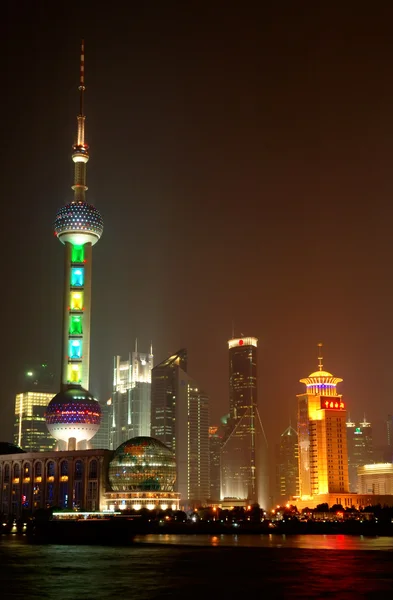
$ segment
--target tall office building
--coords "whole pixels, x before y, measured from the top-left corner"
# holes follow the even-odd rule
[[[372,430],[370,423],[365,420],[357,425],[349,419],[346,423],[347,431],[348,462],[349,480],[349,488],[351,492],[358,493],[358,467],[367,465],[373,462]]]
[[[259,503],[262,507],[267,508],[269,500],[267,450],[267,443],[258,409],[257,384],[257,338],[251,337],[235,338],[228,341],[229,357],[229,414],[223,440],[221,455],[221,498],[234,498],[243,499],[251,503]]]
[[[291,497],[299,495],[299,478],[298,445],[298,434],[291,425],[281,434],[280,443],[278,448],[277,467],[277,480],[276,499],[278,503],[287,502]]]
[[[89,443],[89,448],[102,449],[107,450],[111,449],[111,406],[112,400],[111,398],[104,402],[100,402],[101,412],[101,420],[100,427],[97,433],[91,439]]]
[[[77,444],[86,445],[99,429],[101,416],[101,407],[88,391],[89,382],[92,257],[92,248],[99,240],[103,232],[103,221],[100,213],[93,205],[86,203],[86,168],[89,157],[89,147],[85,140],[84,94],[85,90],[85,65],[84,44],[82,40],[81,48],[79,89],[80,109],[77,118],[77,133],[72,155],[74,166],[73,200],[58,211],[54,225],[55,234],[64,246],[64,281],[61,391],[51,401],[46,412],[46,421],[50,433],[59,440],[66,444],[69,450],[74,450]]]
[[[55,394],[54,374],[47,364],[45,363],[30,368],[24,373],[23,378],[19,383],[21,392],[16,395],[15,406],[14,443],[27,451],[48,451],[53,449],[57,442],[50,434],[46,425],[45,414],[47,406]]]
[[[151,373],[153,366],[153,358],[152,347],[149,354],[138,352],[136,345],[135,351],[129,354],[128,360],[122,360],[120,356],[114,356],[113,383],[113,391],[110,406],[110,448],[115,449],[122,443],[134,437],[150,436],[151,424]]]
[[[216,502],[220,500],[221,488],[221,451],[222,437],[220,434],[218,426],[209,426],[209,445],[210,467],[210,501]]]
[[[207,501],[210,495],[209,466],[209,401],[207,396],[187,373],[187,351],[182,349],[152,369],[151,414],[151,435],[161,441],[172,450],[175,455],[177,472],[176,489],[180,493],[183,506],[196,506]]]
[[[387,428],[386,433],[387,431],[387,445],[389,449],[390,453],[390,455],[393,455],[393,415],[389,414],[387,418],[386,424]]]
[[[319,369],[300,381],[306,385],[306,392],[297,396],[298,406],[299,479],[300,498],[310,498],[328,494],[349,492],[347,440],[346,433],[346,411],[342,396],[338,394],[336,387],[342,380],[323,370],[321,350],[322,344],[319,344]]]

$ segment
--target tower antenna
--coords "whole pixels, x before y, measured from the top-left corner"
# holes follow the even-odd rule
[[[323,369],[323,362],[322,348],[323,344],[322,343],[318,343],[318,365],[319,371],[322,371]]]
[[[80,80],[78,90],[79,88],[80,94],[80,116],[84,116],[84,97],[85,85],[84,54],[84,39],[82,39],[81,42],[80,66]]]

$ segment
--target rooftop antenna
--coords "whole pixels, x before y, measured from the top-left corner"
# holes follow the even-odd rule
[[[323,361],[322,348],[323,344],[322,343],[318,343],[318,365],[319,371],[322,371],[323,369]]]
[[[235,331],[234,320],[232,320],[232,339],[234,339],[235,335]]]
[[[139,352],[138,351],[137,346],[137,337],[135,340],[135,353]]]

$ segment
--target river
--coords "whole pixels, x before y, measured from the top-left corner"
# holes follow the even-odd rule
[[[388,598],[393,594],[393,537],[359,537],[340,535],[285,536],[271,535],[149,535],[137,537],[133,545],[125,547],[42,545],[29,545],[24,537],[12,536],[0,536],[0,600],[16,599],[31,600],[104,600],[109,599],[134,600],[148,600],[166,598],[188,600],[232,599],[253,600],[276,598],[333,598],[338,600],[350,598]]]

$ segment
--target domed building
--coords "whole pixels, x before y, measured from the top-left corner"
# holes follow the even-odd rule
[[[99,430],[101,419],[101,408],[99,402],[86,390],[79,387],[75,387],[60,392],[51,400],[47,408],[45,416],[48,429],[50,433],[55,439],[63,441],[67,444],[68,450],[72,450],[76,449],[76,445],[90,440]]]
[[[164,510],[168,508],[179,509],[180,494],[173,492],[176,478],[176,465],[174,456],[169,448],[153,437],[134,437],[118,447],[109,465],[108,473],[111,490],[106,495],[108,509],[116,510],[132,509],[137,510],[143,507],[150,509],[159,508]]]

